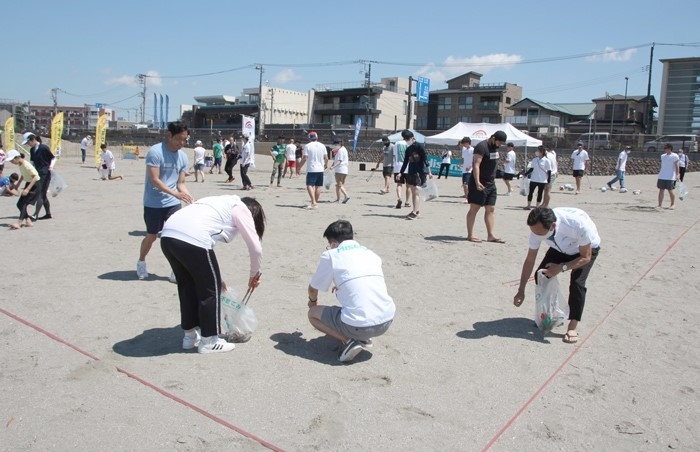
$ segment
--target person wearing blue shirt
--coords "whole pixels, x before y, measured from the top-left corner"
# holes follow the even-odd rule
[[[168,129],[166,133],[166,140],[151,147],[146,156],[146,164],[145,187],[143,200],[144,208],[144,218],[146,226],[146,235],[141,243],[139,258],[137,265],[137,275],[139,279],[146,279],[148,275],[145,259],[163,226],[166,220],[181,207],[181,202],[192,203],[193,199],[185,184],[185,179],[188,166],[188,159],[185,153],[181,148],[185,146],[189,133],[186,125],[180,121],[168,123]]]

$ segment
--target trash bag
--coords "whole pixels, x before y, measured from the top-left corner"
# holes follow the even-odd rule
[[[537,276],[537,280],[535,300],[535,321],[539,329],[544,332],[548,332],[564,323],[568,316],[560,307],[559,301],[564,299],[560,293],[557,277],[548,278],[543,274],[543,270],[539,270]]]
[[[254,312],[251,307],[240,302],[240,298],[230,287],[222,292],[220,298],[221,313],[220,322],[221,330],[225,338],[230,342],[241,343],[249,341],[258,324],[258,321]]]
[[[676,185],[677,190],[678,188],[679,198],[680,200],[684,200],[688,195],[689,192],[687,186],[682,182],[677,180]]]
[[[49,191],[51,192],[51,196],[54,197],[58,196],[67,186],[63,178],[56,172],[51,172],[51,180],[49,184]]]
[[[419,187],[419,195],[423,201],[430,201],[438,198],[439,194],[437,185],[432,179],[428,179],[425,185]]]
[[[323,184],[325,189],[329,190],[332,185],[335,185],[335,178],[334,173],[332,170],[328,170],[324,172]]]
[[[530,179],[526,177],[521,180],[520,190],[520,194],[523,196],[528,196],[529,192],[529,187]]]

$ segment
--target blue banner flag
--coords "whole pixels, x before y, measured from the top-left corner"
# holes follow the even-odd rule
[[[353,152],[357,151],[356,150],[357,143],[360,132],[361,131],[362,119],[361,117],[358,117],[355,124],[355,128],[353,146]]]
[[[157,102],[157,94],[153,93],[154,98],[153,111],[154,109],[153,120],[153,128],[158,128],[158,123]]]

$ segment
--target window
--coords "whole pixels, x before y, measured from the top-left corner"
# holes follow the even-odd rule
[[[447,129],[451,127],[451,119],[448,115],[444,117],[439,117],[437,120],[437,128],[440,129]]]
[[[407,104],[408,106],[407,100],[403,100],[403,103],[402,114],[405,115],[407,114]]]
[[[460,122],[472,123],[470,122],[472,122],[471,117],[472,116],[462,116],[458,118]]]
[[[416,128],[421,129],[427,129],[427,117],[423,116],[419,117],[418,117],[416,121]]]
[[[458,99],[458,109],[461,110],[471,110],[473,107],[473,98],[470,96],[460,96]]]
[[[451,108],[451,98],[449,97],[440,97],[437,102],[438,106],[438,110],[450,110]]]
[[[484,117],[482,117],[482,121],[480,122],[486,123],[490,123],[490,117],[486,116]]]

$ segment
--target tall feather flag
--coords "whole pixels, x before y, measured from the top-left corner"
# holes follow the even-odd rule
[[[10,116],[5,122],[4,131],[4,146],[5,152],[15,148],[15,139],[14,120],[14,116]]]
[[[101,145],[106,143],[107,116],[108,115],[103,114],[98,118],[95,134],[95,140],[94,144],[95,154],[95,164],[99,167],[101,160]]]
[[[62,137],[64,124],[64,113],[59,111],[53,118],[51,124],[51,134],[50,149],[52,153],[55,157],[60,157]]]

